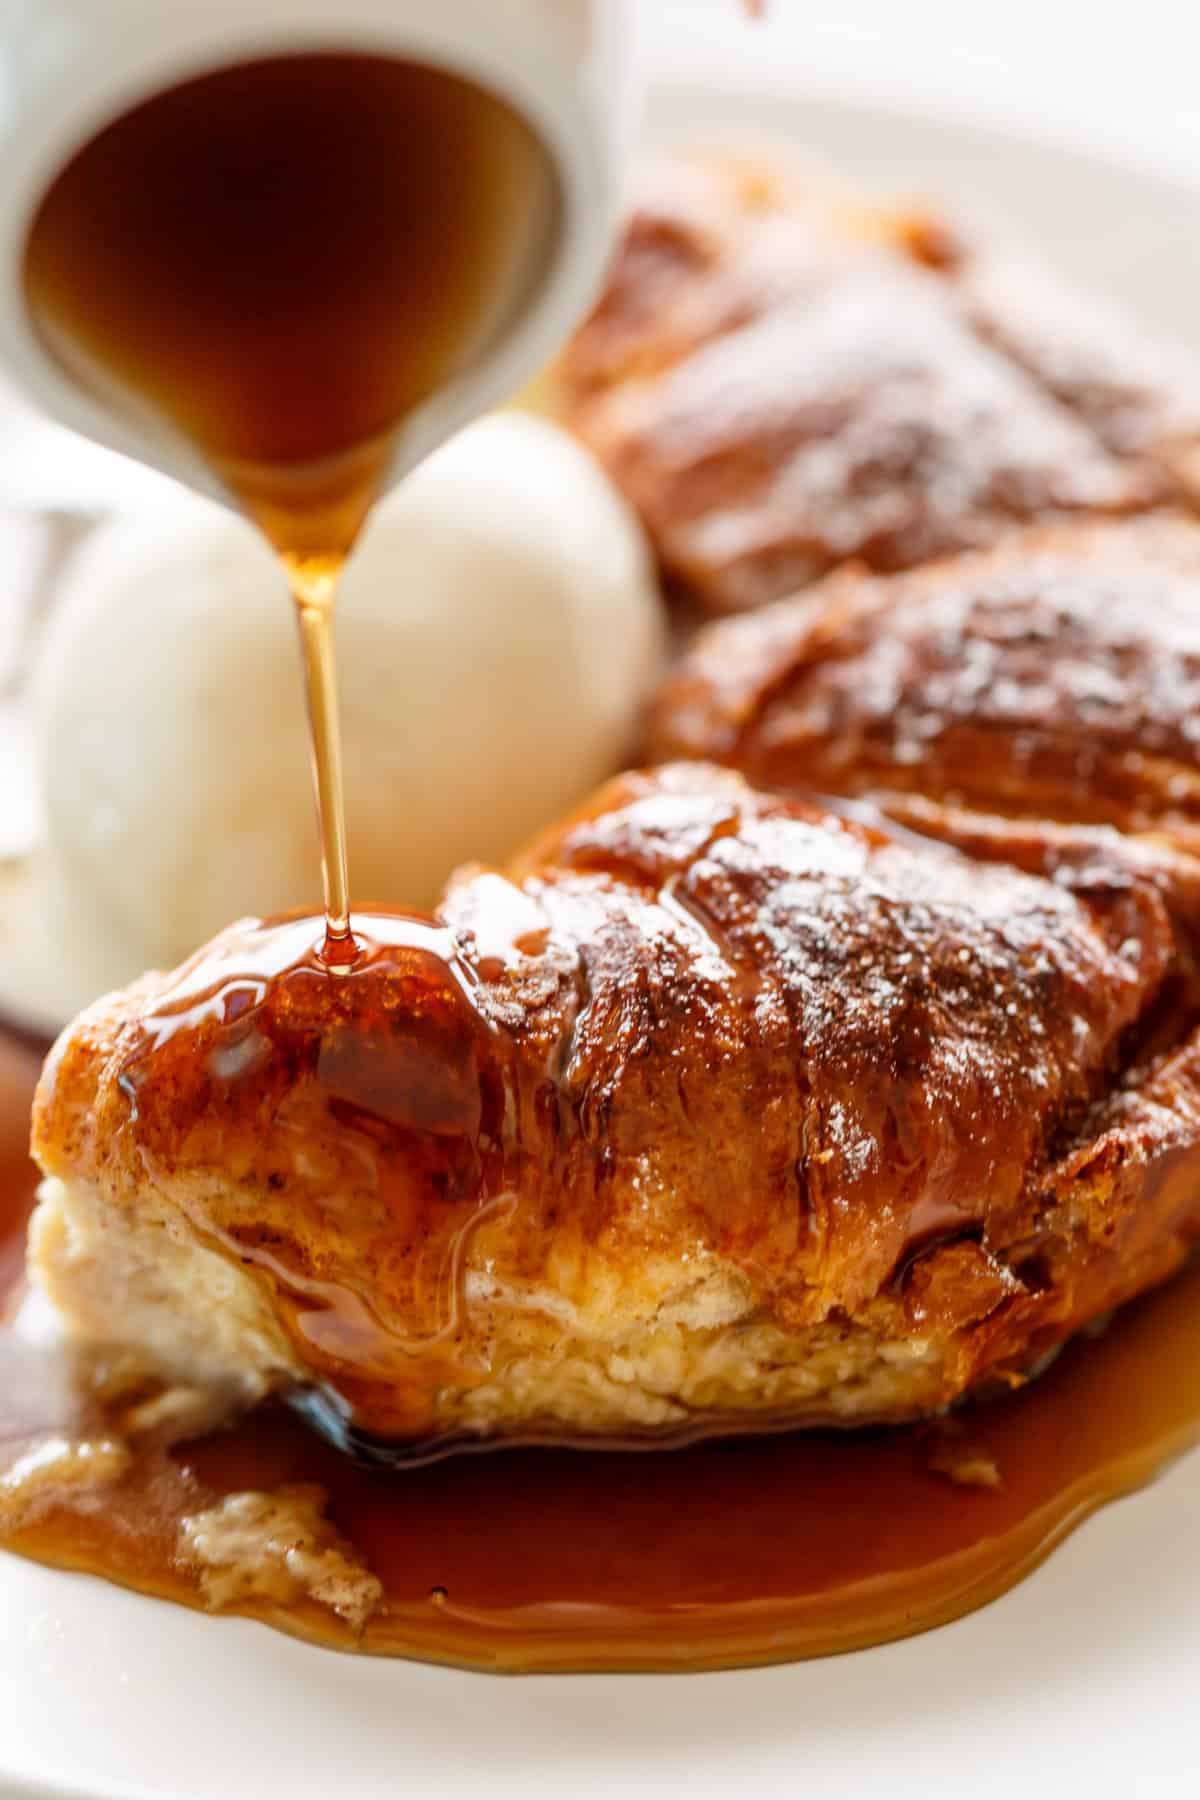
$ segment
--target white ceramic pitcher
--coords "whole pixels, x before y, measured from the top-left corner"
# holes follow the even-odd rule
[[[228,497],[175,433],[79,387],[41,341],[28,312],[21,276],[26,238],[39,202],[65,164],[98,130],[152,94],[199,74],[262,57],[305,52],[362,52],[428,62],[494,90],[527,119],[544,144],[557,172],[562,199],[561,232],[539,284],[486,357],[426,402],[404,426],[384,486],[393,483],[461,425],[513,392],[566,334],[592,297],[609,249],[634,101],[631,0],[0,0],[0,363],[15,385],[55,420],[219,499]]]

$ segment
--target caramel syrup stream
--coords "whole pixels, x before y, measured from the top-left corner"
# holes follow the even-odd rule
[[[342,747],[335,650],[335,604],[342,563],[340,558],[301,558],[285,554],[282,560],[289,579],[299,629],[309,724],[314,788],[320,837],[326,929],[322,957],[328,964],[343,965],[354,960],[355,946],[351,929]]]

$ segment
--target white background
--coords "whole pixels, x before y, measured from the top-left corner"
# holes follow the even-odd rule
[[[751,31],[739,24],[737,0],[642,0],[647,34],[657,55],[669,61],[694,55],[698,42],[728,58],[761,57],[768,66],[787,60],[806,87],[927,103],[980,120],[1022,124],[1045,135],[1106,148],[1159,166],[1200,173],[1200,10],[1192,0],[1144,0],[1119,5],[1108,0],[923,0],[767,0],[768,21]]]

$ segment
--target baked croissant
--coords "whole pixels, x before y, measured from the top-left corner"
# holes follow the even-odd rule
[[[744,611],[786,595],[850,558],[883,572],[910,568],[939,555],[991,545],[1025,524],[1087,514],[1122,516],[1170,500],[1190,503],[1200,489],[1200,360],[1157,342],[1118,312],[1080,295],[1027,262],[973,243],[935,220],[857,205],[771,163],[683,157],[649,172],[604,297],[561,359],[559,407],[643,516],[665,572],[684,593],[712,612]]]
[[[48,1061],[35,1109],[34,1150],[47,1177],[32,1232],[32,1272],[74,1332],[131,1348],[164,1373],[228,1384],[247,1399],[281,1389],[364,1454],[419,1455],[465,1442],[541,1438],[666,1440],[773,1425],[911,1419],[991,1380],[1018,1381],[1074,1329],[1169,1273],[1200,1234],[1200,1043],[1191,1031],[1198,991],[1191,953],[1155,880],[1124,857],[1116,837],[1087,844],[1048,881],[749,788],[736,774],[696,763],[619,777],[508,874],[469,870],[452,882],[435,921],[366,917],[356,972],[330,973],[314,957],[318,921],[242,922],[184,966],[100,1002],[65,1033]]]
[[[1200,856],[1200,527],[1184,519],[1152,516],[1124,522],[1032,530],[988,554],[951,559],[908,574],[878,579],[850,569],[751,618],[727,621],[701,632],[656,696],[649,728],[649,753],[660,758],[694,757],[731,763],[758,784],[869,799],[899,823],[970,850],[1052,870],[1057,845],[1101,826],[1125,834],[1124,854],[1157,860],[1173,884],[1187,886],[1190,859]]]

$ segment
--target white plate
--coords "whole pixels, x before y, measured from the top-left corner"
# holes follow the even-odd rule
[[[1196,1695],[1200,1674],[1200,1457],[1191,1458],[1150,1491],[1109,1509],[1080,1530],[1038,1573],[1001,1601],[942,1631],[861,1655],[762,1671],[710,1676],[503,1679],[325,1654],[240,1620],[205,1619],[0,1555],[0,1795],[201,1797],[343,1795],[356,1800],[402,1795],[527,1800],[643,1794],[802,1795],[811,1800],[1044,1797],[1061,1791],[1123,1797],[1195,1791]],[[895,190],[945,197],[1015,224],[1069,268],[1131,301],[1157,322],[1195,336],[1200,315],[1200,190],[1096,159],[965,125],[798,94],[783,70],[747,89],[726,76],[658,89],[651,112],[652,134],[789,139],[813,149],[850,174]]]

